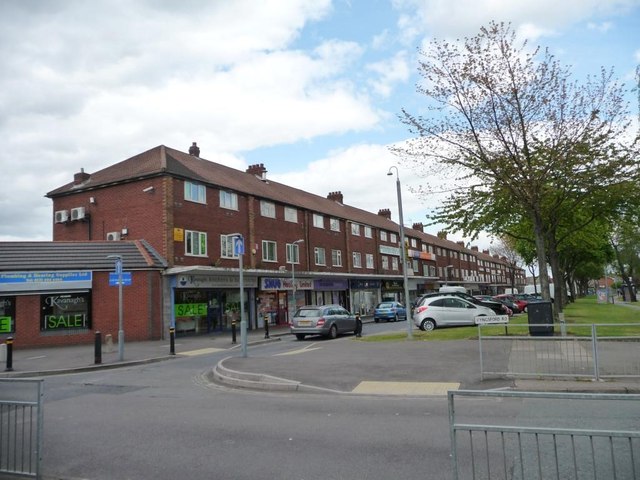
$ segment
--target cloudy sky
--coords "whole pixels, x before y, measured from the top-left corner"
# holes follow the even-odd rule
[[[45,193],[71,181],[80,168],[91,173],[161,144],[184,151],[196,140],[203,158],[244,170],[249,164],[264,163],[270,178],[323,196],[332,191],[342,191],[345,203],[374,212],[389,207],[397,222],[396,179],[385,174],[398,162],[387,146],[408,139],[406,128],[396,118],[402,107],[415,112],[424,100],[416,93],[417,48],[432,38],[454,38],[474,35],[491,20],[512,22],[519,32],[535,43],[549,48],[565,64],[572,65],[577,78],[614,66],[616,75],[631,88],[640,56],[640,0],[193,0],[0,0],[0,141],[0,165],[4,187],[0,191],[0,240],[51,240],[53,208]],[[409,190],[422,180],[400,165],[405,224],[427,220],[425,214],[437,204],[437,198],[419,198]]]

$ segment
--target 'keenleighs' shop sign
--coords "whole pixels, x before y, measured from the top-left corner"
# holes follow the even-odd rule
[[[83,329],[91,329],[91,296],[89,292],[82,292],[80,293],[71,293],[59,294],[53,293],[41,295],[41,322],[40,327],[41,331],[51,331]]]

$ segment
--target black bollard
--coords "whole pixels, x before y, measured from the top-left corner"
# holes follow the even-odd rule
[[[231,326],[232,330],[232,344],[236,344],[236,324],[235,320],[232,320]]]
[[[100,330],[95,332],[94,343],[94,363],[97,364],[101,364],[102,362],[102,349],[101,334]]]
[[[356,337],[361,337],[362,335],[362,323],[360,315],[356,315]]]
[[[6,340],[7,352],[6,367],[5,371],[13,371],[12,364],[13,337],[8,337]]]
[[[174,327],[170,327],[169,331],[170,335],[170,355],[175,355],[175,329]]]
[[[269,318],[270,318],[268,314],[267,313],[264,317],[265,336],[264,337],[265,339],[269,339]]]

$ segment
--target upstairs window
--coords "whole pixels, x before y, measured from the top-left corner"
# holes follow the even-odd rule
[[[313,214],[313,226],[317,228],[324,228],[324,217],[321,215],[317,214]]]
[[[276,242],[263,240],[262,243],[262,260],[268,262],[277,262],[277,255]]]
[[[335,218],[330,218],[330,229],[333,231],[339,232],[340,230],[340,223],[339,219]]]
[[[366,257],[366,268],[369,269],[373,269],[374,267],[374,255],[372,254],[367,253],[365,259]]]
[[[206,204],[206,189],[204,185],[193,183],[185,180],[184,187],[184,198],[186,201],[190,201],[198,203]]]
[[[234,210],[238,210],[238,198],[236,193],[222,190],[220,192],[220,207]]]
[[[260,203],[261,216],[265,217],[274,218],[276,217],[276,210],[275,205],[274,203],[262,200]]]
[[[353,263],[353,267],[356,268],[360,268],[362,267],[361,258],[361,253],[359,252],[353,252],[352,255]]]
[[[323,266],[326,265],[325,250],[324,248],[320,247],[315,247],[314,250],[315,264]]]
[[[357,236],[361,235],[360,234],[360,225],[355,223],[352,223],[351,226],[351,231],[352,235]]]
[[[285,207],[284,211],[284,215],[285,221],[291,222],[294,223],[298,223],[298,212],[296,208],[290,207]]]
[[[234,246],[233,237],[226,235],[220,235],[221,247],[221,258],[238,258],[234,254]]]
[[[381,230],[380,233],[380,240],[386,242],[388,241],[388,236],[386,231]]]
[[[342,265],[342,252],[341,250],[333,249],[332,252],[332,265],[337,267],[341,267]]]
[[[372,229],[370,226],[365,226],[364,229],[364,236],[367,238],[372,238],[373,234]]]
[[[200,256],[202,257],[207,256],[207,233],[187,230],[185,233],[185,254],[191,256]]]
[[[286,244],[286,262],[288,263],[299,264],[299,245],[295,243],[291,243],[293,244]]]

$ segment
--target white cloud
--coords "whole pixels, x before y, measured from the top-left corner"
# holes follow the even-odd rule
[[[525,26],[527,32],[549,33],[588,18],[595,14],[604,15],[622,11],[638,5],[638,0],[566,0],[562,2],[555,0],[455,0],[451,1],[435,0],[393,0],[394,6],[402,13],[399,24],[411,38],[427,34],[442,38],[459,38],[476,34],[480,26],[486,25],[491,21],[504,22],[512,22],[517,30],[521,26]]]
[[[402,82],[406,82],[410,76],[411,70],[406,52],[402,51],[396,53],[394,57],[386,60],[369,64],[366,68],[370,71],[376,73],[378,77],[370,79],[369,83],[373,86],[373,90],[380,95],[387,97],[392,93],[393,86],[397,83]]]

